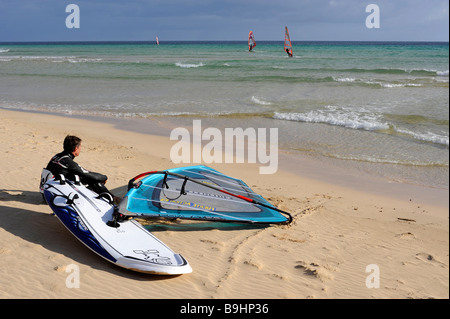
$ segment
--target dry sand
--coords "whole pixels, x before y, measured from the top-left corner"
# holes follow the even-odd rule
[[[449,227],[448,196],[439,202],[421,201],[412,192],[409,199],[349,188],[292,174],[281,169],[274,175],[259,175],[256,165],[209,165],[232,176],[241,178],[268,200],[293,214],[294,222],[290,225],[261,228],[222,227],[206,222],[177,221],[173,222],[156,221],[148,223],[152,232],[176,252],[180,253],[191,263],[193,274],[171,277],[143,275],[122,269],[104,260],[89,250],[66,230],[43,201],[38,191],[40,172],[52,155],[60,151],[65,134],[73,134],[83,138],[83,149],[76,162],[88,169],[106,174],[109,178],[107,185],[114,194],[123,195],[130,178],[144,171],[174,167],[169,158],[169,151],[174,142],[164,137],[119,130],[110,124],[47,114],[19,112],[0,109],[1,174],[0,179],[0,298],[260,298],[449,298]],[[70,273],[66,271],[72,263],[80,267],[80,288],[68,288],[65,283]],[[374,272],[365,270],[370,264],[379,268],[379,288],[367,288],[365,279]]]

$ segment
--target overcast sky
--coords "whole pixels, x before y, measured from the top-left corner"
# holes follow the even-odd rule
[[[284,40],[284,25],[289,27],[292,41],[449,41],[449,4],[448,0],[305,0],[99,0],[0,0],[0,42],[11,41],[153,41],[158,34],[160,41],[193,40],[246,40],[249,30],[253,30],[257,40]],[[80,28],[66,28],[66,5],[77,4],[80,10]],[[377,4],[380,10],[380,28],[366,28],[366,18],[371,13],[365,13],[368,4]]]

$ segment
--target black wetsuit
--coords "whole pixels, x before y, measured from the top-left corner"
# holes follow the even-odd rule
[[[74,160],[74,155],[70,153],[64,151],[59,153],[52,157],[46,168],[48,170],[54,175],[56,179],[59,179],[59,175],[62,174],[66,179],[73,180],[75,179],[75,175],[79,176],[81,183],[87,184],[89,188],[99,194],[106,192],[111,194],[105,186],[104,184],[107,180],[107,176],[99,173],[89,171],[83,168],[77,164]]]

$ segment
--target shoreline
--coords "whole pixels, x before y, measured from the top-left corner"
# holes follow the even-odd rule
[[[119,269],[90,252],[65,229],[43,202],[38,190],[40,172],[51,157],[62,149],[62,141],[66,134],[78,135],[83,141],[83,151],[77,162],[88,169],[106,174],[109,178],[106,186],[115,194],[123,196],[129,179],[149,169],[167,169],[175,166],[169,159],[171,144],[168,137],[123,130],[117,124],[65,116],[0,108],[0,138],[3,148],[1,163],[4,171],[0,180],[0,298],[117,298],[117,286],[121,287],[120,298],[212,298],[256,299],[343,298],[371,299],[376,298],[449,298],[449,239],[448,194],[438,190],[372,180],[363,175],[355,176],[338,170],[327,172],[314,161],[301,160],[301,169],[293,171],[280,159],[279,171],[273,175],[259,175],[257,164],[213,164],[209,166],[231,176],[240,178],[254,190],[275,205],[292,213],[295,222],[287,226],[274,226],[263,228],[240,227],[228,228],[201,222],[179,221],[150,221],[147,226],[159,239],[188,260],[193,269],[193,274],[170,278],[147,276]],[[79,265],[81,273],[81,289],[68,289],[65,284],[67,267],[72,264]],[[381,277],[380,288],[371,289],[366,286],[367,265],[379,266]],[[329,175],[330,181],[318,179],[323,175]],[[365,181],[370,185],[360,185],[358,181]],[[404,194],[397,193],[399,186]]]
[[[404,200],[413,200],[419,203],[440,207],[449,208],[448,188],[437,187],[402,181],[395,181],[354,168],[352,164],[338,165],[339,160],[325,161],[307,155],[293,154],[286,150],[279,150],[279,170],[292,173],[299,177],[304,177],[326,183],[381,196]],[[167,144],[173,145],[176,141],[169,140],[171,130],[180,126],[181,122],[168,118],[141,118],[115,117],[57,113],[41,111],[8,109],[0,107],[0,110],[60,116],[69,119],[78,119],[113,125],[117,129],[142,134],[157,136],[167,139]],[[187,127],[190,132],[192,127]]]

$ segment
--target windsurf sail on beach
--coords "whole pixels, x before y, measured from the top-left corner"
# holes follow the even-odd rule
[[[156,38],[156,45],[159,45],[159,39],[157,35]]]
[[[279,223],[288,223],[292,221],[291,215],[277,208],[252,190],[241,180],[230,177],[206,166],[190,166],[192,167],[177,168],[164,171],[154,171],[141,174],[130,180],[128,192],[119,205],[119,212],[125,216],[148,217],[177,218],[199,220],[272,224]]]
[[[250,31],[249,34],[248,39],[248,43],[249,51],[253,51],[252,50],[256,45],[256,43],[253,31]]]
[[[292,57],[293,55],[292,45],[291,42],[289,34],[288,28],[286,25],[285,30],[285,34],[284,51],[289,55],[287,56]]]

